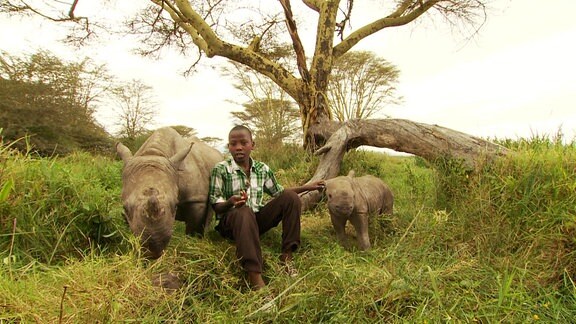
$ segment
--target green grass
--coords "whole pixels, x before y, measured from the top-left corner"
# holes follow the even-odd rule
[[[264,276],[269,288],[256,292],[250,291],[235,257],[233,244],[210,229],[204,238],[186,237],[180,222],[164,256],[152,263],[139,256],[137,240],[129,233],[120,213],[121,161],[80,153],[61,158],[42,158],[16,153],[6,146],[0,148],[0,322],[102,323],[123,322],[154,323],[162,322],[185,323],[280,322],[284,323],[461,322],[543,322],[570,323],[576,311],[576,145],[555,139],[536,138],[525,140],[501,142],[515,152],[473,173],[463,170],[457,161],[438,161],[432,164],[415,157],[393,157],[374,152],[356,151],[345,155],[341,175],[353,168],[358,175],[370,173],[382,178],[393,190],[395,197],[394,216],[375,216],[370,223],[372,250],[365,252],[356,250],[353,229],[348,227],[351,247],[338,246],[324,203],[304,214],[302,220],[302,246],[295,261],[301,276],[294,278],[285,277],[278,261],[281,232],[278,227],[263,236]],[[269,165],[277,170],[280,181],[287,186],[303,183],[313,174],[317,160],[296,148],[289,148],[269,158]],[[183,282],[182,288],[172,292],[152,286],[152,278],[163,273],[175,273]],[[278,311],[270,313],[258,311],[270,293],[277,299]],[[271,152],[254,152],[268,157]]]

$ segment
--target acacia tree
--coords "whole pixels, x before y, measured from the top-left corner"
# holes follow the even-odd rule
[[[196,137],[198,137],[198,133],[197,130],[191,127],[183,125],[172,125],[174,126],[170,126],[185,138]],[[222,141],[222,139],[218,137],[209,137],[211,136],[206,137],[198,138],[209,145],[213,146],[217,146],[218,143]]]
[[[341,122],[352,119],[364,119],[369,118],[383,109],[384,105],[398,103],[399,99],[395,95],[395,85],[398,81],[399,73],[395,66],[371,52],[365,51],[344,53],[335,63],[328,84],[328,97],[330,106],[335,119]]]
[[[408,24],[432,12],[445,18],[450,22],[473,22],[477,16],[483,17],[485,8],[484,0],[407,0],[395,1],[392,7],[381,6],[382,14],[380,18],[362,23],[355,31],[347,28],[352,17],[352,1],[322,0],[302,0],[309,10],[305,19],[317,17],[315,45],[311,60],[309,65],[290,0],[279,0],[277,5],[278,15],[266,16],[256,25],[254,20],[249,18],[235,26],[240,32],[227,32],[225,23],[219,24],[215,17],[222,19],[231,7],[221,5],[233,6],[226,1],[197,3],[193,6],[187,1],[165,1],[153,0],[148,10],[149,16],[141,15],[137,20],[139,28],[150,27],[157,35],[162,34],[163,38],[148,38],[149,51],[159,47],[159,41],[163,39],[164,44],[194,46],[208,57],[220,56],[244,65],[268,77],[293,98],[299,106],[305,146],[312,149],[320,148],[317,152],[324,154],[326,170],[319,169],[316,176],[322,178],[330,177],[337,174],[342,156],[347,149],[363,145],[389,148],[418,155],[428,159],[449,155],[464,159],[466,163],[473,164],[475,157],[488,149],[491,154],[500,151],[500,147],[474,137],[442,127],[392,119],[376,120],[352,120],[342,124],[334,122],[327,98],[328,82],[334,63],[363,39],[385,29]],[[297,72],[283,65],[272,54],[264,42],[272,38],[279,39],[278,33],[271,37],[269,31],[284,25],[285,31],[291,40],[292,50],[297,66]]]
[[[244,104],[245,111],[237,111],[231,113],[237,120],[253,129],[255,134],[255,138],[257,142],[269,147],[276,148],[280,147],[284,139],[289,138],[298,131],[299,127],[297,124],[299,117],[298,111],[293,105],[291,101],[268,98],[264,98],[256,101]]]
[[[149,6],[130,23],[136,33],[146,36],[142,53],[157,53],[165,46],[175,46],[189,54],[192,48],[208,58],[222,57],[246,66],[269,78],[293,98],[299,107],[305,146],[321,155],[320,164],[311,180],[330,178],[338,174],[342,157],[348,149],[363,145],[388,148],[417,155],[432,160],[447,156],[462,159],[466,165],[474,166],[476,157],[482,154],[494,155],[503,151],[501,147],[475,137],[443,127],[396,119],[379,119],[351,120],[341,123],[334,121],[327,98],[329,79],[335,62],[365,38],[387,29],[406,25],[426,17],[442,17],[447,23],[455,25],[469,24],[474,32],[478,30],[475,24],[483,24],[487,0],[396,0],[378,4],[379,17],[364,21],[354,21],[355,29],[350,28],[353,16],[354,0],[301,0],[303,16],[295,17],[290,0],[279,0],[275,2],[225,1],[149,0]],[[297,69],[293,70],[271,55],[271,50],[283,36],[290,40],[291,50]],[[298,29],[299,22],[315,20],[317,25],[310,62],[305,52],[305,47]],[[268,14],[256,19],[252,10],[250,14],[243,14],[250,5],[268,6]],[[63,9],[69,18],[74,18],[74,8],[79,0],[74,0],[73,5]],[[13,0],[5,0],[2,5],[10,4]]]
[[[383,109],[384,105],[398,102],[394,86],[398,81],[399,72],[392,64],[368,51],[348,52],[335,62],[330,78],[327,94],[332,113],[335,119],[341,122],[351,119],[366,119]],[[278,146],[285,139],[290,137],[294,140],[301,136],[298,131],[300,127],[298,109],[293,106],[286,93],[268,78],[239,64],[235,63],[231,69],[225,69],[226,73],[231,75],[236,82],[235,87],[251,101],[242,105],[245,111],[235,111],[231,113],[236,120],[249,126],[254,130],[260,144],[269,144],[273,147]],[[277,55],[284,53],[280,51]]]
[[[232,64],[232,68],[225,69],[225,73],[231,75],[235,81],[235,88],[239,90],[245,97],[249,99],[249,102],[242,104],[244,111],[236,111],[230,112],[234,119],[240,123],[247,125],[254,131],[256,138],[260,146],[278,147],[285,139],[295,140],[299,133],[300,126],[299,121],[300,117],[298,108],[285,92],[269,79],[264,76],[238,64]]]
[[[173,125],[175,126],[170,126],[174,129],[182,136],[185,137],[193,136],[197,136],[197,132],[194,128],[183,125]]]
[[[299,106],[304,136],[304,145],[322,155],[320,163],[312,180],[329,178],[338,174],[343,156],[347,150],[363,145],[391,148],[397,151],[412,153],[432,160],[447,156],[459,158],[469,165],[473,165],[479,154],[495,154],[501,151],[500,147],[478,138],[439,126],[422,124],[405,120],[383,119],[379,120],[357,119],[337,124],[333,119],[327,98],[329,79],[334,63],[363,39],[385,29],[409,24],[428,13],[434,12],[453,22],[473,22],[476,15],[484,16],[485,5],[483,0],[397,0],[392,7],[381,6],[382,15],[373,21],[361,22],[356,30],[346,28],[352,18],[353,0],[302,0],[309,10],[304,19],[317,17],[315,47],[309,65],[290,0],[278,0],[278,8],[286,27],[285,31],[290,38],[297,67],[296,73],[269,55],[263,43],[272,27],[279,26],[279,16],[273,16],[265,19],[266,24],[254,25],[247,19],[235,27],[246,26],[243,36],[252,35],[246,39],[239,38],[229,39],[230,34],[214,26],[225,27],[212,19],[224,15],[228,7],[217,7],[226,1],[195,3],[195,7],[187,1],[173,1],[151,0],[158,7],[155,15],[146,20],[140,20],[143,26],[148,26],[174,44],[193,45],[208,57],[220,56],[244,65],[268,77],[293,98]],[[310,194],[303,199],[305,208],[319,199],[318,195]]]
[[[139,136],[147,132],[149,127],[157,113],[151,87],[138,80],[133,80],[129,82],[115,87],[110,90],[116,105],[116,112],[118,116],[118,122],[115,124],[120,127],[116,135],[133,140]]]

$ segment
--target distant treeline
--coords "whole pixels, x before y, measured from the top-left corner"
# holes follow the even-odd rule
[[[3,53],[0,68],[0,126],[4,143],[11,143],[12,147],[24,151],[33,151],[45,156],[69,153],[75,150],[81,150],[93,152],[103,152],[111,150],[113,141],[108,133],[95,119],[93,114],[98,91],[101,91],[100,78],[101,72],[86,61],[78,63],[67,63],[46,52],[38,52],[25,59],[18,59]]]

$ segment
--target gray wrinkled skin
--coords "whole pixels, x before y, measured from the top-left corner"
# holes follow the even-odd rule
[[[354,177],[354,172],[352,171],[346,176],[339,176],[325,181],[325,194],[327,198],[327,204],[333,226],[335,230],[338,241],[344,246],[346,242],[345,229],[346,221],[350,221],[354,227],[356,232],[359,249],[364,251],[370,248],[370,244],[368,232],[369,215],[392,214],[394,197],[388,186],[380,179],[371,175],[367,175],[360,177]]]
[[[185,139],[171,127],[157,129],[134,155],[124,144],[118,143],[116,149],[124,164],[122,175],[122,199],[126,219],[133,234],[139,237],[146,257],[155,259],[161,256],[173,233],[174,219],[186,222],[186,233],[203,235],[204,229],[208,227],[212,218],[212,211],[208,203],[208,191],[210,171],[215,164],[223,159],[222,154],[195,137]]]

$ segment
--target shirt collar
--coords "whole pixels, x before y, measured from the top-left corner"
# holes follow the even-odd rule
[[[237,164],[233,158],[230,158],[230,161],[231,171],[235,172],[236,171],[240,170],[243,172],[244,172],[243,168],[242,168]],[[253,159],[250,156],[250,161],[251,169],[253,169],[255,164]]]

